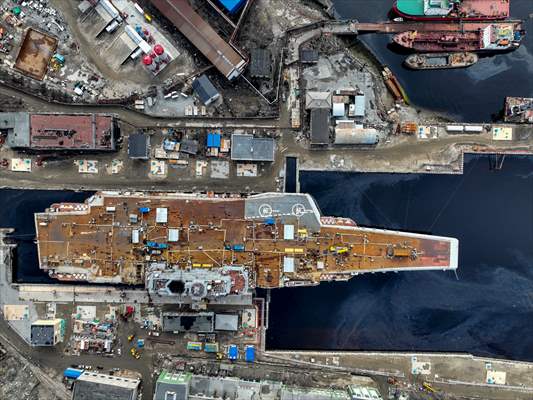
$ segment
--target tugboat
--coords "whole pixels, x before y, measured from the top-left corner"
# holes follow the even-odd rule
[[[474,64],[478,61],[478,57],[476,54],[467,52],[462,52],[458,53],[438,53],[416,54],[408,56],[404,62],[405,66],[411,69],[418,70],[447,69],[456,68],[465,68]]]
[[[470,21],[501,20],[506,19],[510,13],[510,0],[396,0],[393,6],[394,13],[399,16],[406,19],[421,21],[450,21],[457,20]]]
[[[474,31],[461,31],[453,32],[431,31],[408,31],[397,34],[393,37],[393,42],[402,47],[417,52],[427,53],[458,52],[500,52],[509,51],[518,48],[525,33],[521,28],[521,22],[514,23],[493,23]]]

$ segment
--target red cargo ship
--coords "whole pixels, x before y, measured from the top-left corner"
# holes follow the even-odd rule
[[[474,21],[497,20],[506,19],[510,13],[510,0],[396,0],[393,6],[394,13],[406,19],[422,21],[444,21],[455,20]]]
[[[486,26],[475,31],[455,32],[427,31],[408,31],[397,34],[393,37],[393,41],[397,44],[405,48],[420,52],[495,52],[508,51],[519,47],[522,38],[524,33],[521,29],[521,23],[495,23]]]

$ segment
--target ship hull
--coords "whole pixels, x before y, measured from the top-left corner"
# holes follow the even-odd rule
[[[404,62],[404,64],[407,68],[415,70],[427,70],[444,69],[465,68],[475,64],[478,60],[478,56],[472,53],[433,53],[429,54],[418,54],[409,56]]]
[[[392,9],[393,13],[405,19],[416,21],[494,21],[503,20],[509,17],[509,8],[508,4],[503,3],[504,7],[500,11],[502,12],[492,15],[486,13],[489,10],[493,7],[480,7],[470,14],[466,10],[466,14],[461,16],[455,15],[433,15],[435,16],[409,13],[401,10],[398,4],[398,0],[396,0],[393,5]],[[486,0],[487,4],[491,2],[498,3],[493,0]],[[496,10],[498,7],[496,3]],[[462,9],[465,11],[466,7]],[[499,7],[502,7],[501,3]]]
[[[474,22],[491,21],[496,21],[503,20],[507,17],[485,16],[469,16],[465,17],[447,16],[435,16],[413,15],[408,14],[401,12],[397,7],[395,3],[392,9],[394,14],[398,16],[407,20],[422,22],[427,22],[444,21],[448,22],[459,21],[470,21]]]

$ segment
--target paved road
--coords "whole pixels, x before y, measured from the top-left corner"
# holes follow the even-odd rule
[[[23,100],[29,107],[31,111],[38,112],[61,112],[66,113],[71,112],[97,112],[117,114],[119,118],[129,124],[139,128],[166,127],[212,128],[213,127],[251,129],[255,128],[272,129],[289,127],[288,121],[281,122],[273,118],[259,119],[231,118],[215,118],[203,117],[199,118],[175,117],[158,117],[152,116],[117,106],[105,105],[66,105],[51,103],[38,97],[4,86],[0,86],[0,95],[2,95]]]

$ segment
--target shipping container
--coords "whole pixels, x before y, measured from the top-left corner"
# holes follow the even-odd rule
[[[187,350],[194,351],[201,351],[202,349],[202,343],[200,342],[188,342],[187,345]]]

